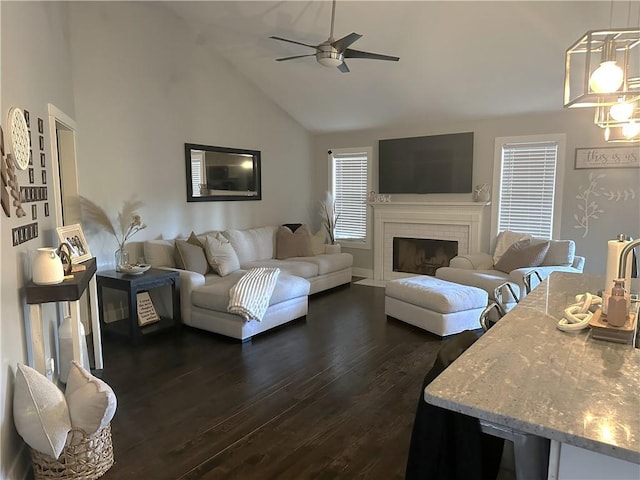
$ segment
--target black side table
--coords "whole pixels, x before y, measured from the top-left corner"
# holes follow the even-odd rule
[[[100,316],[103,332],[130,337],[131,342],[135,345],[139,344],[144,335],[150,334],[171,328],[177,328],[181,324],[179,295],[180,281],[178,272],[152,268],[143,274],[135,275],[119,272],[113,270],[100,272],[96,275]],[[148,291],[169,285],[170,289],[171,312],[163,312],[155,306],[160,320],[140,327],[138,320],[138,312],[137,293]],[[112,322],[105,322],[104,309],[104,289],[112,289],[127,292],[127,307],[128,317],[122,318]]]

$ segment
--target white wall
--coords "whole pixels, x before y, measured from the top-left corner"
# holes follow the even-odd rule
[[[311,136],[248,81],[239,75],[209,47],[197,43],[196,36],[160,4],[134,3],[96,3],[11,2],[0,2],[2,29],[2,119],[6,119],[9,108],[16,105],[31,112],[33,139],[37,149],[37,117],[44,118],[44,131],[48,133],[47,103],[51,103],[76,120],[78,127],[78,162],[80,191],[115,217],[123,202],[136,197],[146,204],[140,211],[149,227],[133,239],[140,240],[219,228],[255,226],[272,223],[307,221],[311,210]],[[57,244],[52,202],[50,218],[43,215],[43,203],[38,204],[39,237],[15,248],[8,244],[12,228],[32,222],[30,209],[23,219],[2,217],[2,275],[0,333],[2,368],[0,375],[0,420],[1,424],[0,479],[17,479],[25,476],[30,461],[12,422],[13,379],[17,362],[27,363],[23,300],[19,290],[30,277],[30,259],[37,247]],[[187,203],[183,143],[188,142],[262,150],[262,201]],[[114,240],[106,235],[87,235],[101,267],[113,262]],[[54,310],[46,307],[44,314],[48,330],[53,329]],[[53,176],[47,137],[47,173],[50,188]],[[28,172],[19,172],[19,183],[28,184]],[[41,174],[37,161],[36,178]]]
[[[47,104],[51,102],[70,115],[75,111],[71,87],[70,66],[64,9],[59,4],[46,2],[4,2],[0,3],[1,13],[2,69],[2,101],[1,116],[6,145],[9,141],[6,120],[9,109],[15,105],[30,112],[33,149],[35,160],[36,185],[40,184],[40,174],[37,123],[37,117],[44,119],[44,131],[48,133]],[[24,444],[15,431],[12,412],[13,381],[17,362],[27,363],[24,324],[25,313],[21,288],[30,276],[29,259],[37,247],[56,245],[54,216],[44,217],[44,202],[38,202],[39,237],[15,247],[11,245],[11,228],[32,223],[30,203],[24,208],[28,215],[20,219],[16,217],[14,208],[9,219],[0,211],[2,239],[1,262],[2,280],[0,330],[1,339],[0,398],[0,479],[24,479],[29,461]],[[49,139],[46,135],[47,177],[53,179],[49,151]],[[28,184],[28,171],[19,171],[18,180],[21,185]],[[49,308],[43,312],[49,326],[53,318],[54,312]],[[53,193],[49,182],[48,196]]]
[[[115,216],[124,202],[135,197],[145,203],[140,212],[148,228],[135,236],[133,240],[188,235],[192,229],[198,233],[214,229],[239,228],[284,222],[307,221],[313,201],[309,189],[311,182],[311,136],[290,117],[270,101],[253,85],[234,71],[216,52],[160,3],[83,2],[69,4],[74,91],[78,126],[79,184],[82,195],[103,206],[108,214]],[[262,201],[186,202],[184,142],[260,150],[262,155]],[[116,244],[111,236],[88,235],[92,253],[99,256],[99,268],[112,261]]]
[[[585,272],[604,274],[606,262],[607,241],[616,237],[618,233],[625,233],[635,238],[640,237],[640,169],[574,170],[575,148],[613,146],[604,142],[602,130],[593,124],[594,109],[567,109],[555,113],[486,119],[476,121],[433,125],[407,125],[390,128],[319,135],[314,138],[314,148],[315,196],[319,195],[327,189],[327,150],[337,148],[373,146],[374,176],[373,190],[377,191],[377,162],[378,140],[384,139],[474,131],[474,162],[473,185],[484,183],[492,184],[494,155],[494,141],[496,137],[561,133],[567,134],[567,143],[564,184],[562,190],[562,230],[555,237],[575,240],[577,253],[587,257]],[[606,176],[597,180],[603,189],[598,196],[591,195],[591,200],[596,201],[602,213],[596,218],[590,219],[591,227],[584,238],[584,229],[575,228],[576,222],[573,214],[579,214],[577,194],[589,187],[589,173]],[[430,195],[393,195],[392,200],[410,200],[433,201],[440,200],[471,201],[471,194],[434,194]],[[373,250],[344,249],[354,254],[354,266],[365,270],[373,268]],[[484,217],[482,245],[485,250],[490,246],[490,207],[486,207],[489,214]],[[631,190],[635,191],[635,199],[611,200],[604,193]],[[636,143],[634,148],[640,148]]]

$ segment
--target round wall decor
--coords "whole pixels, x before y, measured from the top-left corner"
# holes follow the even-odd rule
[[[20,108],[14,107],[9,111],[9,119],[11,146],[16,167],[23,171],[28,167],[30,154],[30,141],[28,129],[23,112]]]

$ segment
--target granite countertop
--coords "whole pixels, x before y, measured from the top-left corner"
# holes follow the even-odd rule
[[[518,430],[640,464],[640,349],[628,345],[593,339],[588,328],[578,332],[562,332],[555,327],[566,305],[573,302],[573,295],[587,291],[595,293],[602,289],[605,278],[591,275],[555,272],[485,334],[425,389],[425,400],[432,404]]]

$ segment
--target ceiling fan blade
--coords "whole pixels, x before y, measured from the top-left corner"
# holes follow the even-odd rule
[[[283,38],[281,37],[274,36],[270,36],[269,38],[274,39],[281,41],[287,42],[312,48],[317,48],[316,46],[307,44],[300,42]]]
[[[281,58],[276,59],[276,61],[285,61],[300,58],[306,57],[315,56],[315,54],[307,54],[305,55],[300,55],[287,57]]]
[[[339,51],[337,52],[342,52],[346,50],[349,46],[363,36],[354,32],[344,37],[333,42],[331,45]]]
[[[385,55],[368,52],[361,51],[350,49],[346,49],[344,53],[344,58],[353,58],[374,59],[378,60],[399,61],[399,57]]]
[[[349,73],[350,71],[350,70],[346,63],[344,62],[337,67],[342,73]]]

